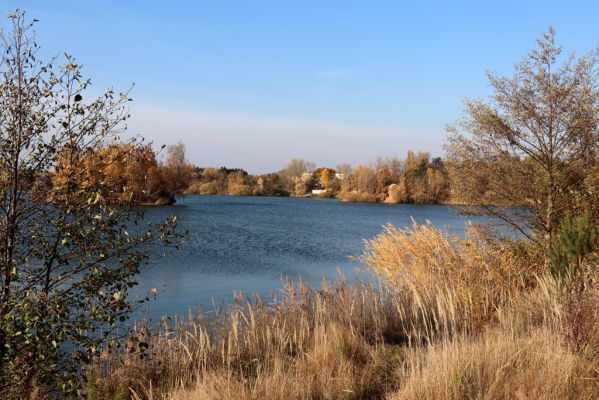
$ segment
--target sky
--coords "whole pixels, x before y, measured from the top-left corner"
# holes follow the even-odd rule
[[[97,93],[110,86],[122,91],[135,82],[128,135],[142,135],[157,146],[180,141],[186,144],[188,161],[200,166],[241,167],[255,174],[279,170],[290,158],[303,158],[323,166],[370,163],[378,156],[403,156],[408,149],[442,155],[446,125],[463,117],[464,98],[485,98],[489,93],[485,70],[508,76],[516,63],[534,46],[535,40],[551,25],[557,29],[557,39],[567,52],[585,53],[599,45],[599,1],[360,1],[306,0],[290,1],[229,0],[131,1],[24,0],[2,2],[2,12],[24,9],[30,18],[37,18],[38,41],[45,56],[66,52],[76,57]]]

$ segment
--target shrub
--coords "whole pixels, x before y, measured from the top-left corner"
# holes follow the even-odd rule
[[[344,192],[340,193],[338,197],[342,200],[350,202],[360,202],[373,203],[378,202],[378,198],[375,194],[364,192],[351,191],[349,192]]]
[[[404,178],[400,184],[391,184],[388,189],[388,196],[385,201],[388,203],[408,203],[409,197],[405,189],[405,180]]]
[[[251,194],[252,193],[251,188],[243,184],[230,183],[228,186],[228,194],[234,196],[246,196]]]
[[[199,183],[193,183],[187,188],[186,193],[187,194],[201,194],[201,184]]]
[[[558,295],[562,304],[563,324],[563,331],[567,344],[577,352],[583,352],[593,358],[598,355],[599,343],[599,311],[596,307],[599,303],[599,284],[595,270],[597,251],[599,247],[597,228],[592,225],[588,216],[581,216],[574,218],[566,216],[560,225],[558,237],[554,239],[548,253],[549,271],[559,288]]]
[[[199,190],[200,194],[207,195],[214,195],[218,194],[218,183],[216,182],[207,182],[209,183],[204,183],[199,186]]]

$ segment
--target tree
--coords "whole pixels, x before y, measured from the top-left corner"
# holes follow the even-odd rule
[[[377,171],[381,170],[386,169],[388,174],[388,181],[391,182],[397,183],[405,171],[405,162],[396,157],[377,157],[375,163],[375,167]]]
[[[596,227],[592,226],[590,219],[585,215],[573,218],[568,215],[561,221],[559,232],[556,239],[553,242],[548,252],[549,264],[549,271],[554,278],[563,283],[566,279],[575,279],[581,274],[588,257],[596,253],[599,246],[599,231]]]
[[[267,175],[262,176],[263,180],[263,194],[269,196],[280,196],[284,197],[289,196],[289,191],[287,190],[284,178],[278,173],[265,174]]]
[[[227,193],[230,195],[242,196],[249,195],[251,192],[247,185],[248,177],[247,171],[239,170],[235,172],[230,172],[227,177]]]
[[[165,164],[161,166],[160,170],[166,182],[166,193],[172,203],[175,201],[175,195],[184,193],[184,192],[189,186],[191,182],[194,167],[187,162],[185,156],[185,146],[181,141],[176,144],[166,146],[167,153]]]
[[[330,177],[331,171],[327,168],[323,168],[321,172],[320,182],[321,186],[323,189],[327,189],[329,186],[330,181]]]
[[[286,186],[288,191],[292,192],[294,191],[294,187],[302,177],[303,173],[310,173],[310,174],[314,171],[315,167],[314,163],[305,161],[305,160],[300,158],[290,160],[284,168],[280,172],[280,176],[285,180]]]
[[[376,173],[372,167],[363,165],[358,165],[354,170],[352,176],[352,187],[360,193],[369,193],[374,194],[376,190]]]
[[[145,299],[130,299],[128,293],[141,266],[149,260],[149,246],[176,244],[175,219],[156,225],[143,223],[143,212],[125,207],[111,207],[99,200],[107,192],[104,180],[85,175],[92,171],[91,165],[81,169],[78,160],[111,144],[124,128],[128,113],[126,105],[129,100],[128,93],[116,94],[111,90],[91,101],[84,99],[91,81],[83,79],[80,65],[71,57],[65,54],[65,64],[56,68],[56,57],[46,64],[37,60],[38,47],[32,23],[26,23],[24,12],[18,11],[7,15],[13,30],[1,36],[3,49],[0,66],[0,287],[0,397],[7,399],[51,396],[56,390],[62,390],[72,397],[77,397],[85,365],[113,336],[132,308]],[[49,185],[48,179],[60,164],[61,179]],[[88,163],[107,162],[90,157]]]
[[[335,168],[339,177],[340,183],[340,190],[343,192],[347,192],[350,190],[352,169],[351,165],[346,163],[340,163]]]
[[[380,167],[375,166],[376,174],[376,193],[383,193],[388,186],[393,182],[393,178],[392,173],[390,169],[387,165],[384,165]]]
[[[448,169],[454,196],[467,203],[484,202],[493,205],[473,207],[468,211],[497,217],[548,249],[560,220],[569,211],[577,209],[577,203],[589,201],[589,191],[584,188],[585,173],[597,166],[599,142],[598,128],[599,94],[597,83],[596,52],[577,58],[572,54],[560,63],[561,48],[555,45],[555,32],[551,27],[524,60],[517,64],[512,77],[501,77],[487,73],[493,94],[488,101],[470,100],[466,102],[467,118],[457,126],[450,128],[450,136],[446,149],[449,156]],[[525,207],[525,212],[512,206]]]
[[[444,173],[442,169],[438,169],[432,165],[429,165],[426,170],[426,179],[428,187],[427,194],[428,192],[429,202],[435,203],[443,199],[446,193],[446,178]]]
[[[84,199],[91,194],[83,188],[101,189],[96,195],[95,201],[110,205],[134,205],[154,202],[159,198],[165,195],[167,184],[166,179],[159,172],[154,152],[150,145],[142,145],[135,143],[119,143],[113,142],[107,146],[93,149],[89,148],[83,152],[76,145],[70,145],[61,152],[52,179],[53,185],[58,188],[70,180],[79,188],[79,198]],[[54,191],[48,200],[60,200],[60,191]],[[72,197],[72,192],[67,194]]]
[[[417,162],[415,153],[411,150],[407,150],[406,161],[406,171],[413,171],[417,169]]]
[[[352,172],[352,168],[350,164],[345,163],[341,163],[336,166],[335,169],[337,172],[341,177],[341,179],[348,179]]]

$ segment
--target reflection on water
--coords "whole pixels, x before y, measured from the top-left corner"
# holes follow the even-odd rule
[[[149,303],[149,315],[154,318],[166,314],[183,313],[196,306],[211,308],[213,298],[217,303],[230,300],[234,292],[250,293],[255,292],[263,293],[280,288],[283,278],[296,279],[300,277],[313,287],[318,287],[323,275],[333,279],[338,269],[350,278],[355,277],[362,265],[348,257],[362,254],[363,239],[372,237],[380,232],[383,225],[390,223],[401,227],[410,225],[412,219],[422,223],[429,219],[435,226],[446,226],[453,232],[464,233],[466,219],[452,213],[450,207],[442,205],[398,205],[343,203],[333,200],[253,197],[202,196],[192,195],[182,198],[177,206],[149,208],[146,217],[152,220],[161,220],[173,214],[177,215],[180,228],[190,230],[180,250],[145,267],[139,278],[139,291],[147,291],[153,287],[164,288],[156,300]]]

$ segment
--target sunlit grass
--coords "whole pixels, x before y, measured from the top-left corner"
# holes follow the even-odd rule
[[[145,357],[125,351],[104,354],[94,373],[98,398],[114,398],[118,395],[139,399],[402,399],[485,399],[592,398],[599,389],[599,363],[592,349],[597,347],[597,312],[583,312],[572,304],[584,304],[576,297],[565,295],[537,263],[529,263],[514,243],[501,243],[488,237],[483,231],[471,229],[465,240],[428,225],[415,225],[403,231],[389,225],[382,234],[367,242],[362,261],[381,278],[367,282],[324,282],[319,291],[291,282],[273,299],[245,299],[240,295],[234,304],[213,314],[189,315],[150,333],[141,325],[137,334],[151,345]],[[582,321],[590,334],[583,337],[583,346],[572,345],[571,330]],[[586,309],[596,300],[596,287],[590,283],[584,302]]]

